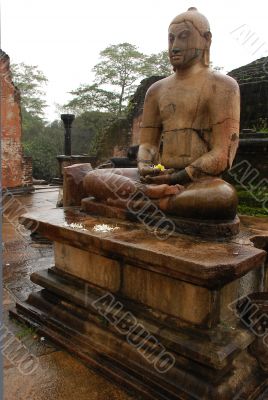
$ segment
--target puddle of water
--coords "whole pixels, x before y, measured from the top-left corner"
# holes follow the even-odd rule
[[[93,227],[93,231],[100,232],[105,232],[103,233],[109,232],[113,232],[115,230],[121,229],[117,226],[114,226],[106,224],[98,224]]]

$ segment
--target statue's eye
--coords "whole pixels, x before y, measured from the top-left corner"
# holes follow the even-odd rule
[[[189,31],[184,31],[180,33],[179,36],[180,39],[185,39],[189,37]]]
[[[172,42],[174,41],[175,37],[173,34],[170,34],[169,37],[169,41]]]

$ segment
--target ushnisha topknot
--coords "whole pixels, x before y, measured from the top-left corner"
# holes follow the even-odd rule
[[[170,25],[188,21],[192,23],[194,27],[198,30],[201,36],[204,36],[205,33],[210,32],[210,26],[209,22],[206,17],[202,14],[194,7],[190,7],[187,11],[178,15],[171,21]]]

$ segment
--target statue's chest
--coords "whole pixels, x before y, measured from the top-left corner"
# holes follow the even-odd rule
[[[174,128],[178,127],[179,128],[190,127],[196,119],[200,121],[200,118],[204,113],[205,106],[207,102],[205,97],[201,87],[179,86],[175,87],[171,87],[164,93],[160,97],[159,106],[161,119],[164,126],[167,124],[169,126],[175,124]]]

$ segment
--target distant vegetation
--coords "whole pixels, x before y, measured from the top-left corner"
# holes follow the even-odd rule
[[[267,207],[268,193],[268,188],[263,194],[262,192],[262,197],[263,201],[257,201],[257,200],[260,196],[258,195],[258,191],[253,189],[249,187],[248,190],[239,186],[237,186],[237,191],[239,199],[239,203],[238,210],[239,214],[243,214],[248,215],[262,217],[268,217]]]
[[[145,55],[139,52],[136,46],[126,43],[109,46],[100,53],[100,61],[93,69],[95,73],[95,78],[93,82],[84,84],[71,92],[73,99],[67,104],[60,106],[62,113],[71,112],[75,114],[76,118],[73,124],[72,139],[72,154],[87,154],[96,155],[100,161],[105,157],[110,157],[113,146],[123,143],[122,132],[127,132],[128,126],[128,116],[131,112],[129,101],[141,79],[155,75],[160,76],[169,75],[171,71],[167,53],[164,51],[157,54]],[[45,120],[45,103],[44,98],[47,79],[39,68],[22,63],[12,65],[13,81],[20,90],[21,96],[23,143],[25,154],[33,158],[33,173],[35,178],[44,179],[49,181],[54,177],[58,176],[58,164],[55,156],[63,153],[64,131],[62,123],[59,119],[49,123]],[[254,198],[251,193],[238,187],[238,193],[240,201],[239,208],[239,213],[260,216],[267,216],[266,210]],[[267,119],[259,121],[258,129],[264,132],[268,131]]]
[[[100,62],[93,67],[95,78],[93,82],[85,83],[71,92],[73,99],[68,103],[59,107],[63,113],[70,112],[74,113],[76,117],[73,127],[72,142],[72,154],[93,154],[101,157],[107,153],[107,145],[117,139],[110,136],[125,123],[123,122],[127,115],[129,101],[141,79],[154,75],[169,75],[171,71],[167,53],[164,51],[157,54],[146,55],[140,52],[134,44],[123,43],[109,46],[100,53]],[[55,156],[63,153],[64,131],[60,119],[48,124],[44,117],[46,104],[44,99],[47,80],[42,71],[36,66],[21,63],[12,65],[13,82],[20,89],[21,97],[23,144],[25,154],[33,158],[33,174],[35,178],[49,180],[58,175],[58,164]],[[102,151],[105,144],[105,152]]]

